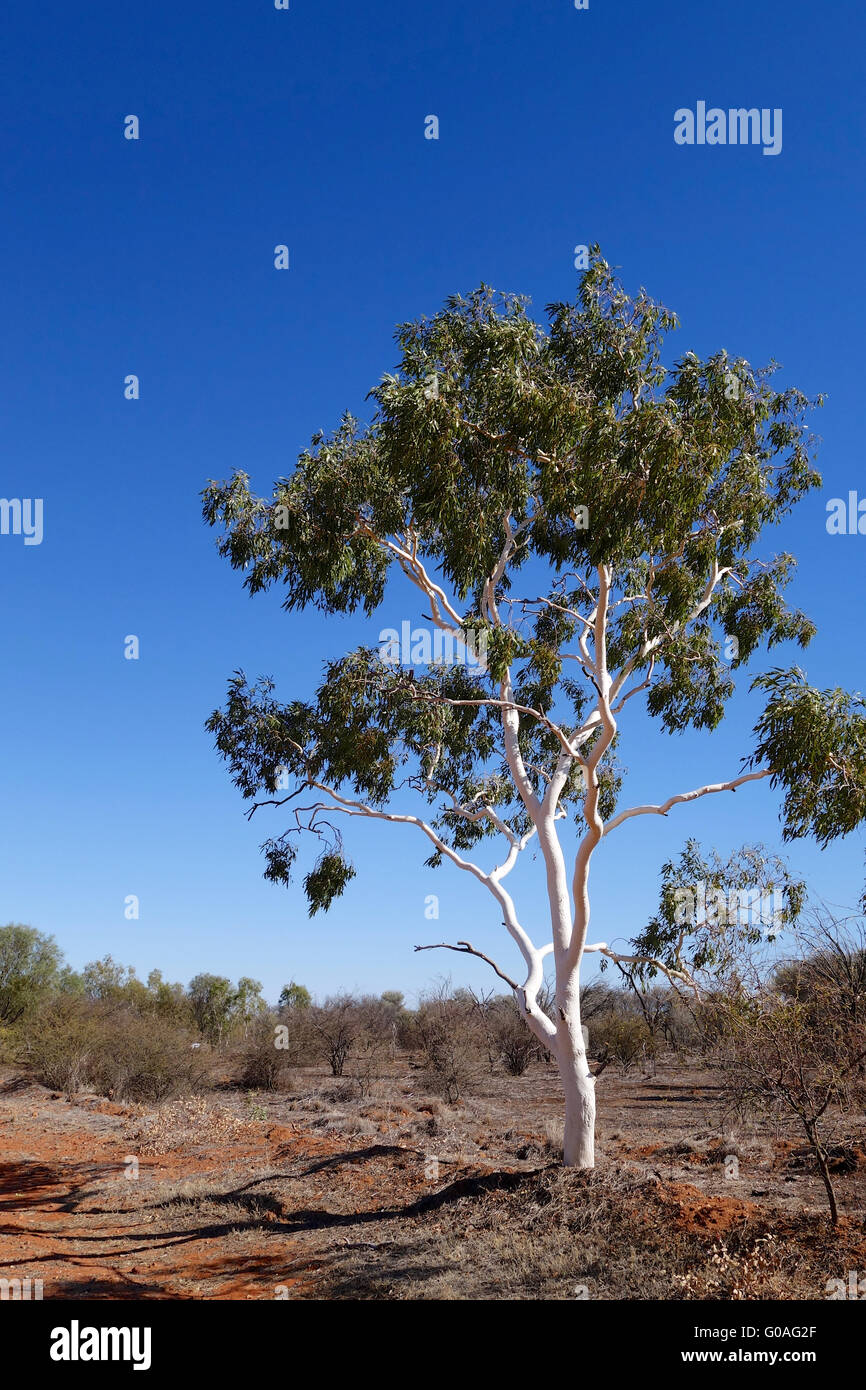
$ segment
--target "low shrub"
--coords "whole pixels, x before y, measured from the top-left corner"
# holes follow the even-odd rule
[[[189,1033],[160,1018],[146,1018],[131,1009],[75,997],[57,997],[29,1019],[19,1041],[18,1060],[26,1065],[44,1085],[73,1095],[85,1087],[115,1100],[157,1101],[202,1088],[207,1084],[208,1057],[192,1047]]]
[[[240,1083],[247,1088],[270,1091],[287,1088],[289,1080],[290,1051],[278,1046],[280,1022],[276,1015],[269,1012],[256,1018],[249,1027],[240,1049]]]

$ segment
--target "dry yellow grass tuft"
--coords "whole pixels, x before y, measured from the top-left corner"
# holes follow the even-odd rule
[[[137,1141],[141,1155],[156,1156],[184,1149],[197,1147],[259,1135],[261,1126],[256,1122],[238,1117],[228,1108],[217,1104],[203,1096],[188,1096],[168,1102],[143,1120],[130,1134],[130,1139]]]

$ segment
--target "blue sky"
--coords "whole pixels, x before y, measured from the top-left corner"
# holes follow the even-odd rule
[[[455,870],[425,871],[426,845],[412,830],[351,823],[345,839],[359,876],[330,914],[308,923],[300,884],[287,892],[262,881],[258,843],[277,826],[249,824],[203,724],[234,668],[273,675],[286,698],[309,693],[323,662],[371,635],[359,621],[282,614],[277,594],[249,599],[200,520],[199,490],[243,467],[262,491],[288,470],[315,430],[332,428],[346,407],[367,419],[366,393],[395,362],[392,327],[481,282],[530,295],[536,310],[575,293],[574,245],[598,241],[632,291],[642,284],[681,316],[670,354],[724,347],[756,364],[776,357],[784,380],[829,397],[817,419],[825,484],[770,543],[801,558],[792,596],[820,625],[804,664],[813,683],[863,686],[862,590],[866,536],[827,536],[825,501],[865,486],[862,437],[863,172],[862,15],[845,6],[736,0],[718,7],[598,0],[580,12],[567,0],[442,0],[435,6],[302,0],[279,12],[267,0],[128,6],[12,3],[4,16],[0,92],[3,187],[0,496],[45,499],[43,544],[0,535],[3,754],[0,760],[0,921],[21,920],[55,934],[74,965],[104,954],[187,981],[199,969],[256,976],[272,997],[291,976],[320,994],[340,986],[415,991],[439,971],[488,985],[481,964],[411,953],[416,941],[466,937],[515,966],[485,892]],[[594,864],[594,936],[627,937],[656,903],[659,865],[691,835],[726,852],[748,839],[779,845],[776,797],[764,783],[661,819],[644,817],[611,837]],[[736,773],[757,705],[744,694],[717,735],[653,739],[641,718],[622,728],[629,800],[647,800]],[[673,139],[675,109],[706,104],[783,109],[783,152],[769,158],[757,147],[677,147]],[[825,852],[797,844],[789,856],[819,895],[851,905],[862,890],[863,840],[858,836]],[[542,919],[536,866],[511,881],[528,926]],[[439,894],[440,921],[424,921],[425,894]],[[274,270],[273,247],[290,246],[291,270]],[[122,659],[128,633],[141,638],[140,661]],[[140,376],[141,400],[124,400],[126,374]],[[140,117],[140,140],[122,138],[127,114]],[[424,140],[424,117],[439,116],[440,140]],[[124,920],[126,895],[140,897],[140,920]],[[384,609],[382,627],[411,614]]]

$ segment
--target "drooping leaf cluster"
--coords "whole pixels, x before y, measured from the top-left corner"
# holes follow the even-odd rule
[[[848,693],[839,688],[821,691],[809,686],[806,676],[798,667],[789,671],[776,669],[756,677],[752,686],[768,693],[767,704],[756,725],[757,745],[748,763],[771,768],[773,785],[785,788],[783,834],[787,841],[811,835],[822,847],[855,829],[866,817],[866,703],[860,693]]]

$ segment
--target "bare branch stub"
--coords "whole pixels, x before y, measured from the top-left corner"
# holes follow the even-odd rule
[[[473,947],[467,942],[458,942],[457,944],[445,943],[433,943],[425,945],[416,945],[413,949],[417,952],[432,949],[448,949],[464,954],[470,954],[479,958],[489,965],[499,977],[515,992],[520,992],[520,986],[500,969],[487,955]]]

